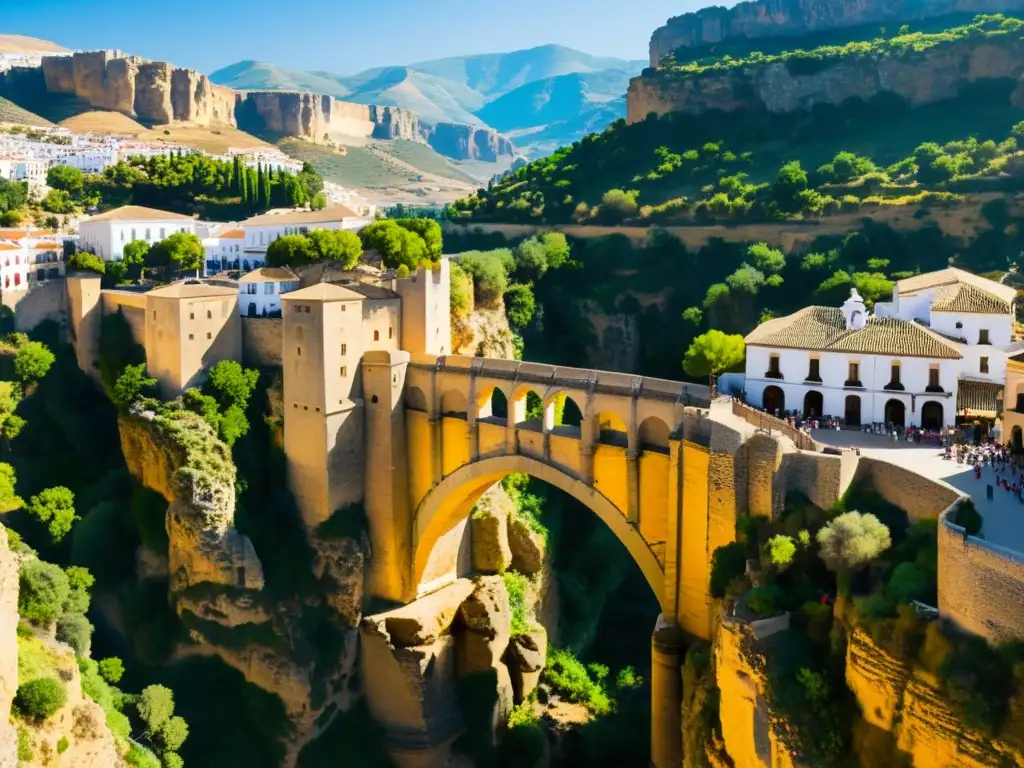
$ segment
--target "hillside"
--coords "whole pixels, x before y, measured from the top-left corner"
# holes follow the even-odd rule
[[[461,57],[423,62],[415,65],[377,68],[348,76],[322,72],[303,72],[284,69],[262,62],[242,61],[212,73],[213,83],[243,90],[308,90],[363,104],[391,105],[417,111],[425,123],[451,123],[478,126],[515,134],[517,148],[530,158],[546,154],[562,143],[571,143],[592,130],[600,130],[625,114],[624,94],[630,77],[640,71],[644,62],[598,57],[564,47],[551,45],[509,53]]]
[[[0,53],[61,53],[70,50],[52,42],[32,37],[10,34],[0,34]]]
[[[35,126],[44,127],[52,125],[50,122],[28,111],[5,99],[0,96],[0,124],[7,124],[25,126]]]

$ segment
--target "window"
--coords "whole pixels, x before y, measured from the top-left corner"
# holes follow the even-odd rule
[[[989,333],[988,329],[979,329],[979,344],[990,344]]]
[[[246,285],[248,295],[255,295],[257,292],[257,287],[254,283],[250,283]],[[296,305],[296,311],[298,308]]]
[[[347,366],[342,366],[340,369],[340,376],[343,378],[347,377]]]
[[[299,313],[301,310],[301,306],[299,305],[293,305],[293,309],[295,313]]]
[[[341,356],[346,356],[347,354],[347,344],[342,344],[341,346],[341,350],[340,352]]]
[[[212,319],[212,310],[207,310],[207,317],[208,319]]]
[[[897,363],[893,363],[891,366],[891,372],[890,383],[895,384],[901,383],[900,377],[901,373],[901,366]]]
[[[136,229],[132,227],[131,232],[131,238],[133,241],[138,238],[136,238]]]
[[[188,340],[194,340],[194,336],[193,334],[189,334],[188,336]]]
[[[297,356],[301,356],[302,352],[301,351],[301,347],[297,347]]]
[[[388,338],[391,339],[393,338],[393,327],[389,327],[389,331]]]
[[[265,289],[264,291],[265,295],[273,295],[275,291],[274,289],[275,287],[273,283],[265,283]]]
[[[306,305],[304,305],[303,308],[303,312],[307,314],[310,313],[310,306]]]
[[[848,376],[846,384],[848,386],[860,386],[859,369],[859,362],[850,362],[848,366]]]
[[[146,228],[145,231],[145,238],[148,242],[151,238],[151,232],[150,228]]]
[[[165,228],[161,227],[160,230],[160,238],[161,240],[165,239]]]
[[[769,368],[766,374],[766,378],[782,378],[779,366],[779,355],[772,354],[769,358]]]
[[[984,374],[989,373],[989,357],[980,357],[980,372]]]
[[[812,358],[809,362],[809,370],[807,380],[819,382],[821,381],[820,372],[820,360],[817,358]]]
[[[122,228],[120,231],[120,237],[122,244],[125,240],[125,232]]]
[[[374,341],[379,341],[380,335],[379,331],[375,329],[374,334]]]
[[[939,370],[937,367],[929,368],[929,381],[927,391],[942,391],[939,378]]]
[[[212,333],[209,332],[206,334],[207,340],[212,340]]]
[[[190,320],[194,320],[195,318],[194,312],[190,312],[189,317]]]
[[[152,317],[155,322],[157,315],[157,314],[156,310],[154,309],[152,312]]]

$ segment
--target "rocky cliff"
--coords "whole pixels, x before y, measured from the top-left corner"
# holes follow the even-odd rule
[[[713,6],[670,19],[667,24],[654,32],[650,44],[650,62],[652,67],[657,67],[663,57],[681,47],[692,48],[716,43],[732,38],[757,38],[783,36],[797,36],[810,32],[862,25],[898,21],[902,23],[959,12],[972,13],[994,13],[1024,8],[1022,0],[843,0],[757,0],[753,2],[741,2],[730,8]]]
[[[441,154],[455,159],[494,162],[505,156],[513,156],[514,150],[512,142],[492,129],[453,123],[437,123],[429,125],[425,125],[422,132],[428,144]]]
[[[641,121],[651,112],[661,115],[673,112],[698,114],[711,110],[766,110],[777,113],[810,108],[818,104],[837,104],[854,97],[866,99],[881,92],[893,92],[916,106],[956,97],[964,84],[986,79],[1007,78],[1019,80],[1024,72],[1024,41],[1008,37],[995,42],[972,43],[968,40],[937,46],[901,57],[874,58],[849,56],[826,61],[812,73],[796,72],[784,62],[690,75],[666,70],[650,70],[631,81],[627,96],[629,122]],[[1012,97],[1014,105],[1024,104],[1024,88],[1018,86]]]
[[[0,524],[0,766],[17,766],[17,730],[9,720],[9,714],[18,684],[18,651],[16,629],[19,620],[17,604],[18,598],[18,563],[9,548],[6,528]]]

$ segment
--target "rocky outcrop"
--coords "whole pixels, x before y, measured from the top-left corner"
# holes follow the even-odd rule
[[[500,484],[495,484],[478,501],[470,519],[473,569],[477,572],[486,574],[502,573],[512,565],[512,552],[509,544],[508,529],[509,516],[514,510],[514,503]]]
[[[18,684],[18,648],[16,630],[19,619],[17,606],[19,585],[18,580],[19,564],[9,548],[6,528],[0,523],[0,766],[17,766],[17,733],[8,716]]]
[[[213,84],[207,76],[189,69],[175,68],[172,75],[171,92],[171,101],[175,120],[189,121],[204,125],[218,124],[231,125],[236,124],[235,112],[239,94],[231,89]]]
[[[506,660],[509,669],[515,702],[519,703],[527,699],[536,688],[545,665],[548,642],[547,632],[543,629],[537,629],[513,637],[508,649]]]
[[[477,160],[494,163],[503,157],[514,155],[515,151],[511,141],[490,128],[451,123],[437,123],[430,125],[424,125],[422,132],[428,144],[441,154],[459,160]]]
[[[138,412],[118,418],[123,452],[130,472],[143,485],[163,495],[170,502],[165,523],[170,543],[168,561],[173,593],[203,582],[259,591],[263,586],[262,567],[250,541],[234,529],[235,471],[228,447],[218,439],[209,425],[198,415],[182,411],[169,415],[157,415],[150,412]]]
[[[369,120],[373,125],[373,138],[389,140],[401,139],[415,141],[422,141],[421,128],[418,114],[411,110],[390,106],[377,106],[369,105],[367,109]],[[351,109],[357,105],[337,102],[338,106],[344,104],[344,108]]]
[[[512,568],[525,575],[532,576],[541,572],[545,564],[545,553],[546,545],[543,535],[531,527],[528,520],[518,514],[512,514],[509,519],[508,526],[509,543],[512,554]]]
[[[914,765],[952,765],[970,768],[997,765],[1024,765],[1024,755],[1009,745],[964,727],[960,718],[949,706],[935,677],[918,666],[913,667],[883,651],[863,630],[857,629],[852,634],[847,646],[846,677],[847,685],[857,698],[864,719],[870,724],[892,734],[900,751],[910,756]]]
[[[995,42],[989,41],[978,43],[967,40],[932,47],[922,52],[879,59],[848,56],[827,62],[815,72],[806,74],[796,72],[785,63],[690,75],[663,70],[650,71],[632,80],[627,94],[629,122],[641,121],[651,113],[662,115],[674,112],[698,114],[711,110],[766,110],[777,113],[811,108],[819,104],[837,105],[851,98],[867,99],[884,91],[903,97],[912,107],[957,97],[963,85],[984,79],[1005,78],[1020,80],[1024,72],[1024,41],[1007,37]],[[1024,87],[1019,86],[1012,99],[1016,105],[1024,95]]]
[[[756,38],[804,35],[809,32],[895,21],[902,23],[959,12],[974,13],[990,13],[1024,9],[1021,0],[854,0],[850,2],[836,2],[832,0],[757,0],[753,2],[741,2],[730,8],[713,6],[670,19],[667,24],[654,32],[650,44],[650,65],[657,67],[664,56],[681,47],[691,48],[710,45],[732,38]]]

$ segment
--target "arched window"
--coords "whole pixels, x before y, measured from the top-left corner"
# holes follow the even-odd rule
[[[652,416],[645,419],[641,424],[638,431],[638,439],[639,447],[643,450],[664,453],[669,453],[670,428],[662,419]]]
[[[564,393],[558,393],[551,398],[551,403],[553,407],[553,422],[552,433],[561,436],[578,439],[581,437],[582,411],[576,402],[569,396]]]
[[[626,426],[623,420],[619,415],[612,412],[599,413],[597,417],[598,422],[597,426],[599,431],[599,435],[598,439],[600,443],[624,448],[628,448],[628,435]]]

